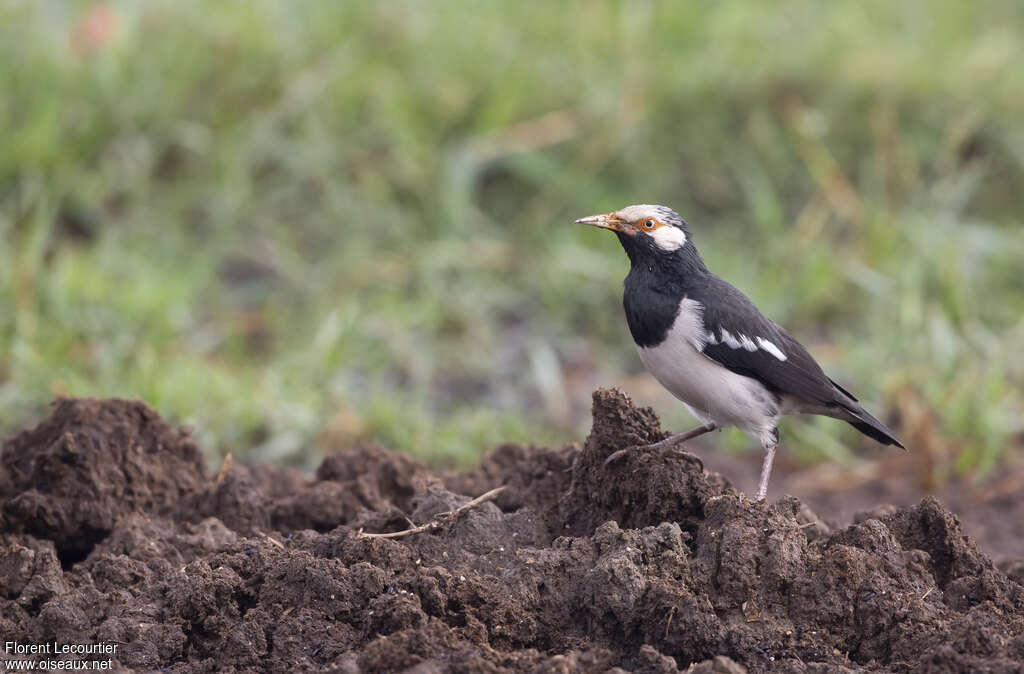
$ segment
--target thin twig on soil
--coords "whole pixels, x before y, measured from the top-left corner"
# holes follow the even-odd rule
[[[395,532],[381,533],[367,533],[360,530],[357,536],[361,538],[397,538],[438,529],[457,519],[473,508],[494,498],[506,489],[506,485],[491,490],[473,499],[455,510],[439,513],[427,523],[404,530]]]
[[[223,482],[231,465],[233,460],[233,456],[231,452],[228,452],[224,458],[215,480],[215,485],[219,487]]]
[[[276,546],[281,549],[285,548],[284,544],[265,533],[261,531],[257,531],[258,535],[264,538],[272,544]]]

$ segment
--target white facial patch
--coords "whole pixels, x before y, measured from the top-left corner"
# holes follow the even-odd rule
[[[686,236],[682,229],[669,225],[663,225],[647,233],[661,249],[670,252],[680,249],[686,242]]]
[[[680,249],[685,245],[687,237],[680,225],[684,224],[680,216],[668,207],[654,204],[635,204],[621,209],[612,214],[625,221],[635,224],[639,230],[653,239],[658,247],[665,251],[670,252]],[[641,224],[651,218],[662,225],[651,231],[644,229]]]

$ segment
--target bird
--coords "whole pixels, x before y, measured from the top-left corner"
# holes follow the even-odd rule
[[[764,501],[779,439],[778,422],[782,416],[797,414],[821,415],[842,420],[881,444],[906,449],[893,432],[861,406],[855,396],[826,375],[807,349],[778,324],[763,315],[745,294],[709,270],[695,246],[689,225],[676,211],[663,205],[635,204],[610,213],[583,217],[574,222],[614,231],[627,255],[631,266],[624,281],[623,304],[627,323],[642,362],[655,379],[686,406],[702,425],[638,449],[665,450],[717,429],[735,427],[760,441],[764,453],[756,500]],[[612,453],[605,463],[611,463],[631,448]]]

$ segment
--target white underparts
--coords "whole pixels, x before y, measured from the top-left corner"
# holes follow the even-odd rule
[[[686,234],[681,228],[670,225],[663,225],[647,233],[662,250],[671,252],[680,249],[686,242]]]
[[[733,426],[761,440],[763,444],[773,438],[779,412],[777,402],[770,392],[757,380],[732,372],[703,353],[702,349],[710,336],[703,325],[703,305],[693,300],[685,299],[681,302],[675,322],[663,342],[654,347],[638,347],[640,358],[654,377],[676,397],[686,404],[695,417],[705,423],[711,421],[723,427]],[[743,341],[730,335],[736,343],[742,345]],[[755,350],[758,346],[748,338]]]

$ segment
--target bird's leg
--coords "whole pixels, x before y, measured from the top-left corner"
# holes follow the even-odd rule
[[[605,461],[606,466],[616,461],[627,453],[633,450],[648,450],[663,451],[688,440],[699,436],[717,429],[718,425],[713,422],[708,423],[685,432],[676,434],[658,442],[642,446],[630,447],[616,451],[608,456]]]
[[[777,443],[765,446],[765,455],[763,462],[757,496],[757,501],[763,501],[766,497],[768,483],[772,469]]]

